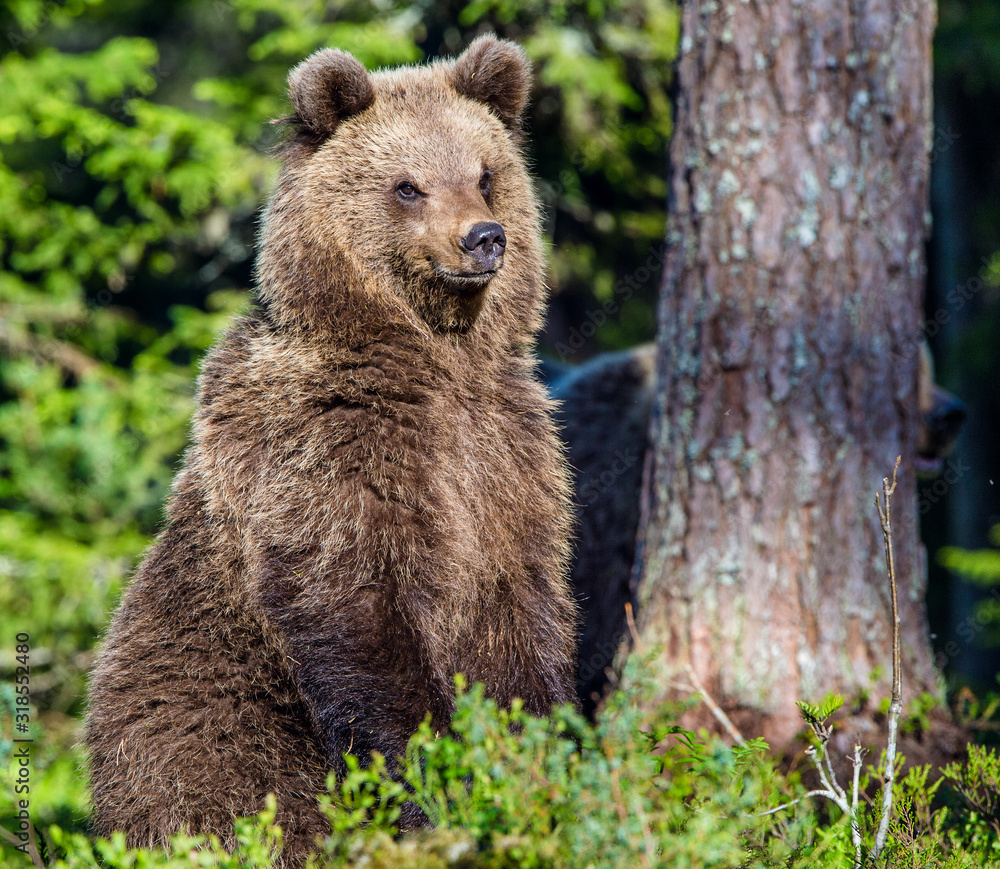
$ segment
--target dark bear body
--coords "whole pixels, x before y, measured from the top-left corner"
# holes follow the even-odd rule
[[[575,520],[574,525],[575,550],[571,570],[571,584],[582,613],[576,688],[583,710],[590,716],[607,690],[608,672],[627,627],[624,604],[634,598],[630,585],[640,514],[640,495],[651,407],[655,392],[655,346],[648,344],[630,350],[599,355],[583,365],[558,373],[549,390],[558,403],[557,418],[561,423],[574,479]]]
[[[166,527],[128,588],[93,676],[87,729],[97,833],[125,830],[132,844],[157,844],[177,830],[214,833],[231,843],[233,816],[257,812],[274,791],[290,863],[302,860],[316,834],[329,830],[315,800],[330,769],[343,769],[342,753],[398,755],[423,717],[445,730],[453,704],[453,675],[460,671],[504,705],[519,696],[535,714],[573,699],[574,610],[564,576],[568,553],[568,489],[564,461],[529,349],[540,325],[543,296],[538,208],[518,146],[518,118],[530,84],[527,63],[516,46],[483,37],[457,61],[370,75],[349,55],[322,51],[293,71],[290,80],[297,130],[265,219],[258,262],[258,307],[234,326],[204,362],[192,445],[173,488]],[[420,823],[409,806],[403,823]]]

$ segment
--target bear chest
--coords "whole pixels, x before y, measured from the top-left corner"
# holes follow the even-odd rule
[[[522,418],[499,404],[480,404],[442,400],[418,427],[419,435],[414,441],[415,455],[394,458],[415,471],[412,482],[420,495],[414,512],[424,531],[412,544],[412,583],[404,587],[404,602],[427,625],[426,635],[440,638],[443,655],[450,649],[457,653],[470,644],[498,642],[483,631],[488,625],[518,624],[511,612],[517,601],[545,586],[556,569],[538,554],[539,542],[557,538],[561,507],[545,484],[554,473],[554,448],[538,443],[537,434],[525,431]],[[533,443],[532,451],[527,451],[524,444]]]

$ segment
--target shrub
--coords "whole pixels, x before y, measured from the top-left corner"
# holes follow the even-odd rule
[[[672,725],[680,707],[667,707],[653,714],[641,712],[638,693],[651,687],[640,675],[649,662],[630,662],[633,694],[616,693],[594,726],[570,708],[558,708],[547,718],[533,718],[519,708],[500,710],[478,684],[466,692],[461,682],[451,732],[436,735],[426,722],[411,741],[394,777],[385,759],[375,754],[368,765],[350,757],[348,775],[321,798],[332,828],[313,860],[314,867],[393,867],[397,869],[534,867],[553,869],[660,867],[853,867],[854,851],[846,818],[829,803],[803,798],[807,786],[797,776],[778,773],[760,740],[736,748]],[[880,865],[952,868],[999,865],[998,810],[1000,803],[1000,758],[986,749],[972,749],[967,763],[948,765],[934,781],[928,768],[911,769],[896,785],[897,812]],[[81,833],[51,828],[47,837],[54,867],[265,867],[281,842],[272,800],[259,817],[237,821],[238,846],[231,854],[205,837],[175,836],[171,851],[126,848],[122,837],[93,842]],[[419,805],[435,826],[398,836],[399,805],[408,798]],[[862,804],[860,824],[866,838],[874,827],[874,811]]]

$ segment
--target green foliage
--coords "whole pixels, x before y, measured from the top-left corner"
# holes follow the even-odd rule
[[[815,705],[802,701],[796,702],[808,724],[812,726],[821,726],[843,706],[845,699],[844,695],[834,695],[830,694],[820,704]]]
[[[425,723],[411,741],[395,776],[378,754],[366,765],[351,757],[347,776],[320,799],[332,827],[313,860],[314,867],[393,867],[397,869],[535,867],[578,869],[646,866],[669,867],[852,867],[854,855],[847,822],[831,804],[804,796],[804,783],[776,771],[762,742],[735,748],[671,724],[676,708],[643,714],[637,695],[618,694],[595,725],[589,725],[571,708],[556,709],[549,718],[536,719],[519,708],[499,710],[478,685],[466,692],[460,681],[457,707],[449,733],[437,734]],[[951,764],[934,777],[928,767],[911,768],[896,784],[896,810],[881,865],[954,868],[997,865],[1000,860],[1000,759],[993,751],[971,747],[967,762]],[[96,841],[57,826],[44,833],[53,867],[267,867],[282,840],[271,801],[259,817],[236,822],[238,847],[230,854],[207,837],[174,836],[171,852],[127,849],[121,836]],[[398,836],[399,807],[409,798],[434,822],[434,826]],[[862,805],[861,827],[867,838],[875,826],[873,811]],[[633,684],[642,685],[641,663],[632,666]],[[15,854],[3,865],[20,866],[26,862]],[[10,760],[9,743],[2,743],[3,759]]]
[[[970,745],[968,759],[964,764],[952,763],[942,770],[943,777],[948,780],[953,790],[963,798],[969,811],[969,817],[966,823],[974,826],[976,830],[975,840],[989,846],[995,857],[1000,858],[1000,759],[995,752],[976,745]]]
[[[972,582],[983,587],[989,587],[1000,583],[1000,549],[968,550],[957,547],[944,547],[938,552],[941,564],[954,572],[962,575]],[[1000,525],[996,525],[991,530],[989,537],[991,544],[1000,548]]]
[[[982,588],[992,588],[990,597],[977,603],[974,617],[977,628],[987,628],[983,639],[991,645],[1000,645],[1000,580],[1000,548],[977,550],[968,550],[957,547],[949,546],[938,550],[938,561],[950,571],[961,576],[971,583]],[[1000,547],[1000,524],[991,528],[989,540],[996,547]]]
[[[907,703],[899,722],[900,733],[932,733],[932,726],[931,713],[944,708],[941,699],[930,692],[922,692]],[[888,714],[889,708],[889,702],[887,698],[880,706],[883,714]]]
[[[5,354],[0,379],[0,628],[6,638],[22,630],[32,633],[33,701],[45,714],[78,712],[83,691],[81,672],[129,569],[157,526],[174,465],[186,439],[196,361],[245,294],[219,291],[194,306],[165,305],[155,313],[141,302],[145,287],[194,258],[214,257],[225,241],[210,236],[219,214],[249,215],[256,206],[268,162],[241,143],[226,124],[147,99],[159,87],[159,49],[150,39],[122,36],[105,39],[92,50],[61,51],[39,37],[42,32],[58,43],[101,11],[101,3],[51,4],[24,0],[9,9],[15,20],[4,30],[13,49],[0,56],[0,346]],[[62,726],[52,719],[49,733]]]
[[[943,767],[936,778],[928,766],[910,768],[897,787],[895,798],[896,812],[890,828],[889,866],[925,869],[1000,866],[1000,759],[994,751],[970,745],[968,760]]]
[[[182,867],[217,867],[221,869],[264,869],[273,865],[275,856],[281,849],[282,831],[274,823],[276,805],[273,796],[269,795],[266,809],[254,818],[238,819],[235,823],[237,846],[231,853],[223,848],[216,837],[177,835],[172,838],[170,852],[159,849],[131,849],[126,846],[123,834],[117,833],[110,839],[93,842],[81,833],[69,833],[56,826],[49,829],[48,840],[52,854],[59,855],[48,865],[70,869],[98,869],[102,867],[120,867],[124,869],[178,869]]]

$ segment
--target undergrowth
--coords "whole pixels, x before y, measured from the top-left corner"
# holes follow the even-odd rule
[[[779,773],[761,740],[737,747],[671,725],[678,707],[648,713],[635,695],[617,694],[593,726],[570,707],[557,708],[548,718],[534,718],[519,708],[500,710],[478,684],[467,690],[459,680],[457,706],[450,733],[436,736],[426,722],[412,739],[394,778],[378,754],[366,765],[351,757],[347,776],[320,798],[332,828],[311,861],[313,867],[367,867],[371,869],[455,869],[654,867],[853,867],[855,858],[849,822],[831,802],[807,796],[809,771],[789,776]],[[873,865],[899,867],[1000,867],[1000,759],[993,751],[972,746],[967,760],[938,770],[915,768],[895,780],[896,807],[886,848]],[[237,821],[238,847],[231,853],[204,837],[176,836],[171,851],[128,849],[119,835],[106,842],[51,826],[38,837],[48,866],[117,869],[153,867],[268,867],[281,847],[273,800],[259,817]],[[398,836],[399,807],[408,799],[418,804],[434,826]],[[872,802],[862,802],[860,825],[867,853],[875,823],[879,776],[870,767]],[[5,847],[3,865],[28,866],[28,857]]]

